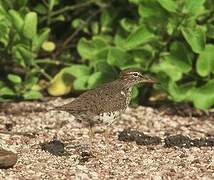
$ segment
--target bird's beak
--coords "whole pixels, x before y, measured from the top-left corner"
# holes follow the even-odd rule
[[[156,80],[150,77],[146,76],[147,77],[143,77],[142,82],[142,83],[146,83],[153,84],[157,81]]]
[[[145,83],[149,83],[153,84],[157,82],[153,79],[148,79],[150,80],[146,80]]]
[[[144,83],[154,84],[156,81],[152,79],[148,79],[150,80],[145,80]]]

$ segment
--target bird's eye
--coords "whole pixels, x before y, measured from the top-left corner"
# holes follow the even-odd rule
[[[133,76],[138,77],[138,73],[133,73]]]

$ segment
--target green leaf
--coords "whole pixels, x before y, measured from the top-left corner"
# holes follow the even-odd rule
[[[86,76],[90,75],[90,71],[91,71],[89,67],[85,65],[73,65],[70,67],[64,68],[63,71],[64,73],[68,73],[77,78],[82,76]]]
[[[33,60],[33,56],[32,52],[27,49],[24,47],[20,45],[21,46],[17,46],[17,52],[18,50],[20,54],[25,63],[25,64],[30,65],[34,64]]]
[[[72,86],[74,90],[86,90],[87,88],[87,82],[90,75],[91,71],[89,67],[85,65],[72,65],[72,66],[62,69],[54,78],[51,83],[51,85],[48,89],[48,91],[50,94],[55,96],[67,94],[72,90]]]
[[[28,77],[27,78],[24,82],[24,85],[26,89],[30,89],[33,88],[34,84],[35,86],[37,82],[38,82],[39,78],[35,76],[33,74]]]
[[[102,33],[106,32],[111,31],[111,25],[116,13],[116,11],[111,8],[106,8],[102,10],[100,18],[101,30],[101,32],[104,32]]]
[[[3,96],[15,96],[16,95],[14,91],[11,89],[7,87],[1,87],[0,90],[0,97]]]
[[[49,28],[45,28],[42,33],[38,34],[35,36],[34,35],[33,42],[33,50],[35,51],[39,50],[39,49],[46,40],[48,40],[49,35],[50,31],[50,30]]]
[[[123,18],[120,22],[120,24],[125,31],[130,32],[131,32],[136,30],[138,26],[136,22],[132,20],[125,18]]]
[[[140,26],[137,30],[129,35],[124,45],[125,48],[128,49],[132,49],[136,47],[149,42],[155,38],[154,34],[148,31],[145,26]]]
[[[18,64],[24,67],[26,67],[26,65],[30,65],[34,64],[33,57],[33,53],[28,49],[27,49],[28,47],[24,44],[18,44],[16,45],[12,48],[13,56],[14,54],[16,59],[18,63]]]
[[[22,45],[19,44],[15,46],[12,48],[12,53],[16,60],[17,64],[21,66],[22,67],[26,67],[26,64],[24,59],[20,51],[19,50],[20,45],[21,47],[25,48],[25,46],[21,44]]]
[[[161,35],[164,28],[165,29],[166,26],[169,18],[170,18],[170,14],[163,8],[157,0],[144,0],[142,1],[141,2],[138,10],[141,18],[140,21],[141,21],[147,25],[147,27],[154,32],[158,32],[158,30]]]
[[[187,0],[185,1],[184,12],[187,13],[188,13],[192,15],[198,14],[203,8],[203,3],[204,5],[205,0]]]
[[[113,74],[112,71],[110,72],[96,72],[91,75],[88,80],[88,87],[86,88],[91,89],[97,87],[99,85],[113,80],[114,76],[114,72]]]
[[[35,11],[39,14],[45,15],[47,12],[47,8],[44,4],[40,3],[36,4],[36,6],[32,9]]]
[[[115,70],[113,66],[109,65],[105,59],[100,59],[99,61],[95,61],[93,64],[93,69],[94,67],[95,71],[99,71],[100,72],[105,73],[105,74],[110,72],[111,74],[111,76],[110,77],[114,77],[116,75]],[[105,78],[109,78],[109,76],[107,77]]]
[[[20,14],[16,11],[14,10],[9,10],[9,13],[12,19],[12,22],[15,27],[16,28],[18,32],[21,32],[24,25],[24,21]]]
[[[73,85],[75,90],[86,90],[87,89],[87,85],[89,77],[88,75],[85,75],[81,76],[74,80]]]
[[[196,29],[190,28],[184,28],[184,26],[181,30],[184,37],[187,42],[195,53],[199,53],[204,50],[206,41],[206,38],[205,33],[202,28],[198,27],[194,28]]]
[[[28,90],[25,94],[24,92],[23,98],[24,96],[24,99],[28,100],[41,99],[43,97],[41,93],[39,91],[31,90],[29,92]]]
[[[106,41],[105,43],[102,39],[96,38],[92,38],[94,39],[90,41],[85,39],[86,38],[81,38],[79,42],[78,41],[77,49],[82,58],[91,60],[92,59],[107,46]]]
[[[83,20],[80,18],[76,18],[71,22],[71,26],[76,29],[77,28],[79,28],[84,22],[85,24],[84,20]]]
[[[113,47],[111,49],[110,47],[108,52],[107,59],[108,64],[113,65],[119,67],[121,67],[127,63],[127,61],[129,58],[128,54],[123,50],[119,48]]]
[[[139,89],[136,87],[134,87],[132,91],[132,99],[136,98],[137,96],[138,98],[139,93]]]
[[[22,31],[24,36],[28,39],[32,40],[36,35],[37,34],[37,30],[38,18],[36,13],[34,12],[30,12],[26,14],[24,21],[23,31]]]
[[[114,38],[114,44],[119,47],[123,47],[126,42],[126,37],[124,37],[121,33],[117,33]]]
[[[170,82],[168,88],[169,92],[175,102],[176,101],[180,102],[183,101],[189,101],[193,102],[194,106],[197,108],[203,109],[207,109],[213,106],[214,104],[214,80],[211,80],[204,85],[196,88],[196,83],[194,82],[192,82],[178,86],[176,83],[172,82]]]
[[[181,79],[183,74],[186,73],[190,72],[192,68],[191,58],[190,54],[184,44],[183,44],[179,42],[174,42],[170,47],[170,53],[162,56],[160,60],[160,63],[158,64],[153,65],[151,70],[156,73],[163,73],[169,77],[173,82]]]
[[[10,39],[10,35],[9,37],[10,32],[10,28],[7,24],[2,22],[1,24],[0,22],[0,47],[1,47],[5,48],[8,44],[10,41],[9,41]]]
[[[204,85],[198,88],[191,89],[193,90],[190,92],[191,96],[190,98],[193,102],[195,107],[202,109],[207,109],[213,106],[214,104],[214,80],[211,80],[209,81]]]
[[[22,79],[17,75],[13,74],[9,74],[7,75],[8,81],[9,79],[12,83],[16,84],[20,84],[22,81]]]
[[[52,11],[53,8],[56,3],[55,1],[57,0],[49,0],[49,8],[48,6],[49,11]]]
[[[101,72],[96,72],[94,73],[89,77],[88,82],[88,88],[90,89],[96,87],[97,85],[102,83],[102,79],[103,75]]]
[[[134,62],[140,65],[140,69],[141,68],[146,71],[147,69],[148,71],[148,68],[151,62],[153,57],[154,57],[154,51],[153,53],[154,49],[152,47],[148,46],[143,48],[138,49],[134,50],[136,49],[129,51],[129,52]]]
[[[169,77],[172,81],[177,81],[181,79],[182,77],[183,72],[182,72],[180,68],[179,68],[175,65],[172,63],[170,59],[161,59],[160,63],[159,64],[155,64],[151,67],[151,71],[157,73],[157,74],[162,73],[163,73]]]
[[[139,15],[143,18],[159,17],[160,19],[157,20],[159,20],[165,16],[167,14],[166,11],[165,11],[157,0],[143,0],[145,1],[141,1],[138,11],[139,11]]]
[[[172,0],[158,0],[158,1],[163,8],[170,12],[176,13],[175,12],[177,11],[178,7],[177,3],[176,5],[177,2]]]
[[[94,22],[92,23],[91,24],[91,30],[94,36],[95,35],[99,33],[99,27],[98,22]]]
[[[4,87],[5,85],[6,84],[2,81],[0,81],[0,88]]]
[[[185,73],[189,72],[192,68],[192,66],[190,52],[188,52],[188,48],[183,44],[179,42],[174,42],[170,47],[170,54],[163,57],[165,60],[169,62],[175,66],[180,69],[181,72]]]
[[[28,2],[28,0],[17,0],[16,3],[21,7],[26,6],[26,5]]]
[[[199,75],[204,77],[209,75],[212,72],[214,72],[214,45],[209,44],[205,47],[204,51],[202,51],[197,60],[196,65],[196,69]]]
[[[170,94],[174,101],[180,102],[183,101],[189,101],[191,98],[188,97],[192,94],[191,93],[192,89],[194,89],[196,84],[195,82],[191,82],[183,84],[179,86],[174,82],[173,81],[169,81],[168,86],[168,90]]]
[[[214,25],[212,24],[207,24],[207,37],[214,39]]]

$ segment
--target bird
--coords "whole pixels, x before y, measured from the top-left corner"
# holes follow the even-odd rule
[[[108,137],[108,130],[111,125],[120,118],[122,113],[126,110],[131,100],[132,88],[136,85],[142,83],[155,83],[154,79],[146,75],[143,75],[140,71],[131,69],[125,69],[120,72],[119,77],[115,80],[111,82],[105,83],[93,89],[87,91],[83,93],[78,97],[72,101],[64,105],[55,107],[56,110],[64,111],[69,113],[73,115],[75,119],[89,126],[89,130],[90,148],[92,147],[93,135],[94,137],[93,127],[98,124],[102,124],[106,126],[105,131],[105,140],[107,145]]]

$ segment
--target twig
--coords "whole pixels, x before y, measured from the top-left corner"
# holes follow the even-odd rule
[[[98,10],[89,17],[87,18],[85,22],[81,24],[79,28],[78,28],[66,39],[62,45],[62,46],[55,54],[55,56],[58,56],[66,47],[74,38],[75,37],[76,37],[83,28],[90,22],[92,18],[96,16],[96,15],[100,13],[101,9]]]
[[[63,13],[67,11],[73,11],[73,10],[87,6],[95,2],[93,1],[95,0],[89,0],[91,1],[87,1],[81,4],[77,4],[72,6],[67,6],[54,12],[50,13],[51,14],[47,17],[46,16],[42,18],[41,17],[41,22],[45,21],[47,18],[51,18],[51,17],[56,16]]]
[[[35,68],[39,71],[42,73],[40,74],[43,74],[48,80],[52,80],[52,77],[48,74],[46,73],[44,69],[43,69],[39,66],[36,64],[34,64]]]
[[[60,61],[47,59],[38,59],[34,61],[36,62],[34,63],[41,64],[47,64],[60,65],[64,65],[69,66],[72,64],[70,63],[65,63]]]

